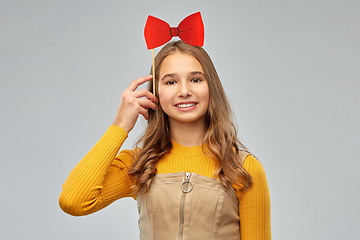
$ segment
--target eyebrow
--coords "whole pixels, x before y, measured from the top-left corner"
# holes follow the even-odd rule
[[[176,76],[176,74],[174,73],[170,73],[172,74],[166,74],[162,77],[160,81],[161,81],[166,78],[172,78]]]
[[[197,71],[193,71],[195,72],[192,72],[189,74],[193,76],[199,74],[204,76],[205,78],[205,74],[203,72]]]
[[[170,74],[166,74],[161,78],[160,82],[161,81],[166,78],[172,78],[176,76],[178,74],[172,73],[168,73]],[[204,73],[199,71],[192,71],[194,72],[190,72],[191,77],[192,76],[200,74],[201,75],[205,77]]]

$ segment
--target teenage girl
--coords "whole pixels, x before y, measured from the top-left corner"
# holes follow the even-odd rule
[[[203,48],[189,45],[181,41],[174,41],[164,46],[155,58],[156,96],[152,95],[152,84],[148,84],[148,89],[136,90],[140,85],[151,80],[153,76],[147,76],[134,80],[121,96],[121,102],[113,123],[98,142],[73,170],[64,184],[59,200],[61,208],[67,213],[76,216],[91,214],[124,197],[132,197],[138,201],[140,239],[168,240],[173,239],[235,239],[240,240],[271,239],[270,216],[270,201],[268,185],[262,165],[238,140],[229,104],[214,66],[210,58]],[[119,153],[120,148],[137,121],[139,115],[143,115],[148,124],[145,132],[134,150],[123,150]]]

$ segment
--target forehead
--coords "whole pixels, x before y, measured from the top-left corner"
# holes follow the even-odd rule
[[[179,75],[197,71],[204,73],[203,69],[199,61],[193,56],[189,54],[178,52],[175,53],[170,55],[165,58],[162,63],[160,67],[160,72],[159,70],[160,79],[163,75],[168,74],[177,74]]]

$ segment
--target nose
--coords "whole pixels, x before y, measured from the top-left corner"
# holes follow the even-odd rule
[[[181,97],[187,97],[192,95],[192,93],[190,87],[187,82],[183,82],[177,86],[179,86],[178,92],[178,96]]]

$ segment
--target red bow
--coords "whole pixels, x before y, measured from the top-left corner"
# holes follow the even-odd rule
[[[153,49],[162,45],[170,41],[173,37],[177,36],[186,43],[190,44],[190,45],[202,47],[204,40],[204,27],[200,12],[197,12],[187,17],[181,21],[178,27],[170,27],[170,25],[164,21],[155,17],[149,15],[145,27],[144,32],[146,44],[148,49]]]

